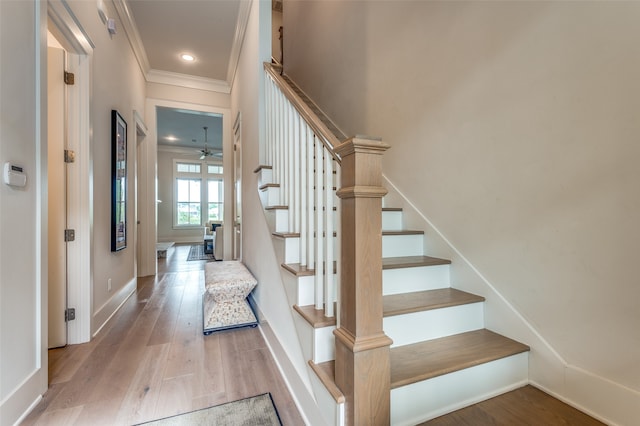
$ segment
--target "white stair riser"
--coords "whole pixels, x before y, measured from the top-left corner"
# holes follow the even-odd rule
[[[391,390],[391,424],[395,426],[414,425],[467,406],[490,398],[525,385],[528,381],[528,353],[523,353],[465,369],[452,373]]]
[[[269,169],[262,168],[259,173],[258,180],[258,187],[259,187],[265,184],[272,183],[273,183],[272,175],[272,171],[273,170]]]
[[[382,211],[382,230],[389,231],[398,231],[403,229],[403,220],[402,211]]]
[[[285,263],[300,263],[300,238],[296,237],[290,237],[284,238],[274,237],[274,240],[281,239],[285,240],[284,247],[286,251],[284,254]],[[337,252],[337,238],[333,238],[333,250],[335,256]],[[313,263],[312,260],[308,259],[308,263]]]
[[[271,232],[281,232],[283,233],[288,232],[288,210],[282,209],[274,209],[270,210],[266,210],[266,215],[268,227]]]
[[[300,287],[299,283],[302,278],[308,279],[313,277],[303,277],[299,278],[294,275],[283,269],[281,273],[284,288],[287,295],[288,303],[291,306],[295,305],[305,306],[300,304],[301,302],[300,291]]]
[[[277,212],[282,212],[276,217],[275,228],[278,232],[293,232],[293,230],[289,228],[289,211],[285,209],[278,209]],[[333,224],[334,222],[333,231],[336,232],[337,220],[337,214],[338,213],[334,212],[334,217]]]
[[[312,369],[309,367],[310,372],[309,373],[313,390],[315,395],[317,404],[325,422],[327,425],[344,426],[345,413],[344,412],[345,408],[344,403],[338,404]]]
[[[272,240],[277,260],[279,264],[288,263],[299,263],[299,238],[295,237],[284,238],[282,237],[272,236]]]
[[[484,328],[484,318],[483,303],[472,303],[463,305],[386,317],[383,320],[384,333],[394,341],[391,347],[396,347],[452,335]]]
[[[387,269],[383,270],[383,295],[397,294],[450,287],[450,265],[437,265],[435,266],[427,266],[407,268]]]
[[[300,239],[297,237],[289,237],[284,239],[284,246],[285,252],[284,259],[284,263],[288,264],[299,263],[300,259]]]
[[[280,187],[268,187],[260,190],[260,195],[263,206],[273,206],[280,205]]]
[[[296,311],[294,314],[296,326],[305,358],[312,361],[317,364],[333,360],[335,359],[335,350],[333,330],[335,330],[335,326],[315,328],[310,324]]]
[[[313,356],[314,337],[313,335],[312,328],[307,321],[294,311],[292,314],[294,321],[295,327],[298,335],[299,341],[303,354],[305,360],[311,360]]]
[[[383,257],[420,256],[424,254],[424,235],[420,234],[411,235],[382,235],[382,253]]]

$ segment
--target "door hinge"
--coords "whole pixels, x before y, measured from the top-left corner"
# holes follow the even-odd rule
[[[74,83],[75,77],[73,73],[65,71],[64,74],[64,83],[68,85],[74,85]]]
[[[73,229],[65,229],[64,234],[64,241],[67,242],[74,241],[75,239],[75,230]]]
[[[75,151],[71,150],[66,150],[65,148],[64,153],[64,162],[67,163],[74,163],[75,161]]]
[[[75,308],[70,308],[65,310],[65,322],[75,320]]]

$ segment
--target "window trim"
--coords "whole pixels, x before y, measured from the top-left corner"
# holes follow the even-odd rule
[[[190,160],[173,158],[173,198],[172,202],[173,218],[173,229],[178,229],[182,230],[189,229],[195,229],[204,227],[208,221],[208,208],[209,204],[208,195],[208,181],[214,179],[222,181],[221,186],[224,192],[224,173],[210,174],[208,172],[208,166],[211,165],[217,166],[222,168],[222,172],[225,172],[221,161]],[[178,187],[177,183],[178,179],[191,179],[200,181],[200,215],[200,224],[178,224]],[[177,172],[178,164],[183,164],[200,165],[200,172]],[[224,214],[224,194],[220,203],[222,207],[222,217]]]

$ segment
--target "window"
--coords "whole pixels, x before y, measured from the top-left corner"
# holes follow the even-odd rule
[[[189,162],[174,160],[175,203],[174,220],[174,227],[191,227],[202,226],[208,221],[223,221],[224,183],[221,165],[196,162]]]
[[[177,203],[177,225],[201,225],[201,183],[200,179],[188,179],[178,178],[176,181],[177,193],[176,197]]]

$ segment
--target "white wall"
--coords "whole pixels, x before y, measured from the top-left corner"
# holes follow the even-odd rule
[[[555,353],[555,368],[531,369],[531,380],[613,423],[628,424],[638,420],[636,407],[640,401],[640,342],[638,331],[640,293],[633,258],[640,250],[640,228],[636,225],[640,200],[637,184],[640,179],[639,157],[640,111],[640,26],[640,4],[631,2],[303,2],[287,1],[284,8],[285,46],[285,70],[347,134],[364,133],[380,136],[393,146],[384,157],[384,174],[484,277],[488,293],[493,286],[541,338],[532,343],[548,342],[550,347],[533,347],[532,362],[543,353]],[[454,280],[467,275],[454,269]],[[490,323],[500,324],[489,310]]]
[[[0,38],[2,42],[0,49],[0,163],[10,161],[23,167],[27,175],[27,186],[19,189],[0,183],[0,301],[0,425],[12,425],[22,414],[47,389],[47,284],[47,239],[45,230],[47,222],[46,207],[46,146],[46,72],[39,68],[46,65],[46,3],[32,2],[4,2],[0,3]]]

